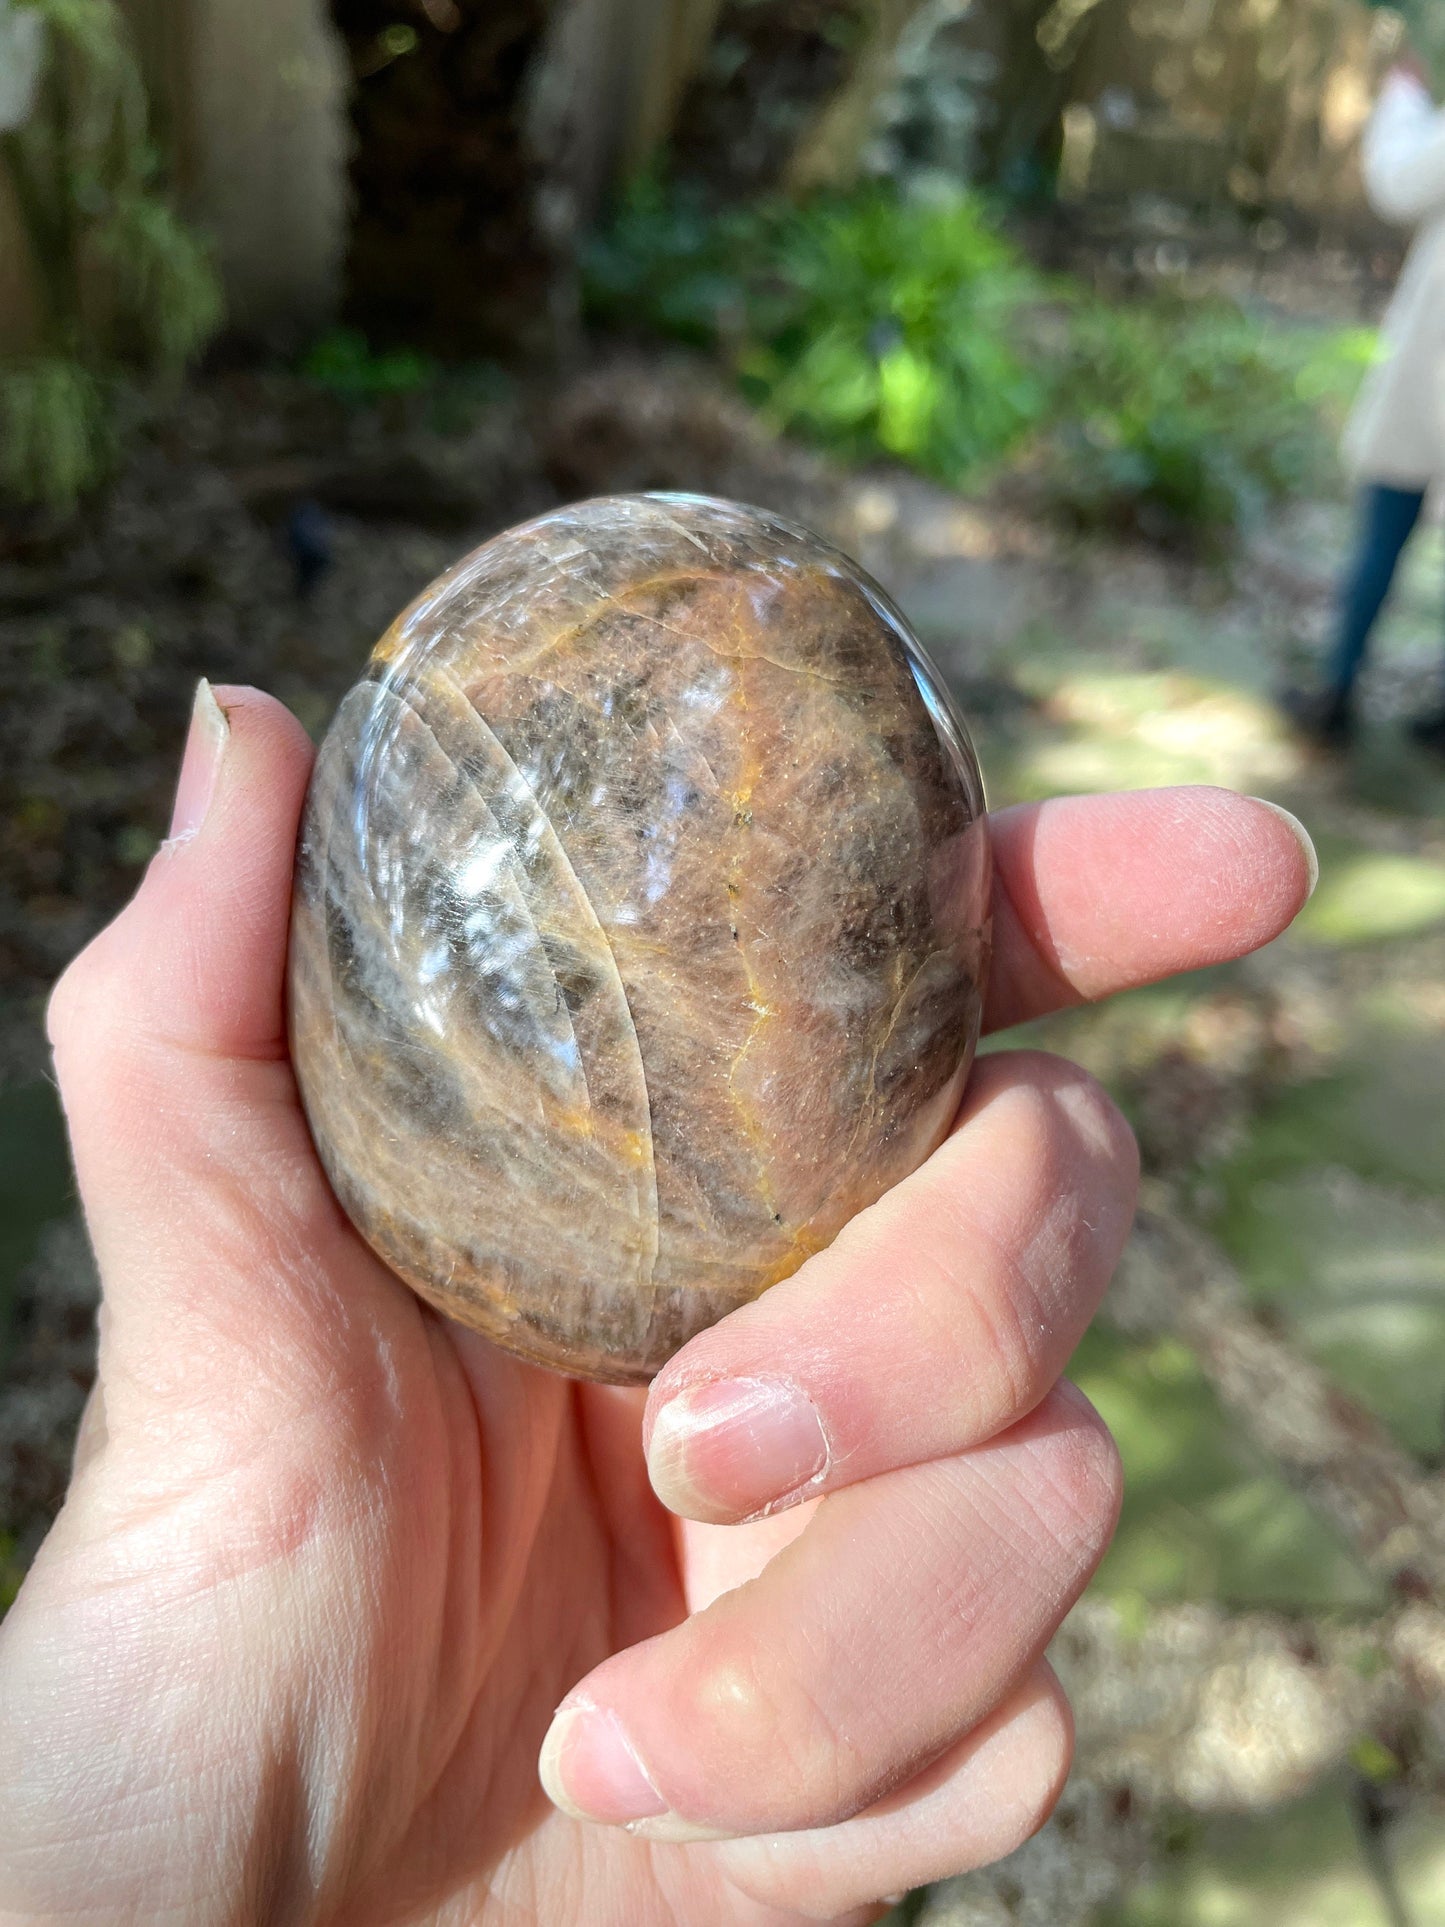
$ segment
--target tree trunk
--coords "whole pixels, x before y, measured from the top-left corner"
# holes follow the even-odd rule
[[[565,247],[548,228],[544,170],[529,132],[529,89],[552,9],[546,0],[332,0],[332,14],[349,54],[352,76],[352,226],[346,264],[345,315],[373,341],[402,340],[457,358],[549,354],[558,342],[558,277],[566,278]]]
[[[723,0],[564,0],[557,13],[534,102],[534,130],[573,218],[584,227],[603,210],[609,190],[645,165],[671,135],[685,91],[708,52]]]
[[[157,136],[172,166],[182,208],[214,241],[231,326],[242,333],[291,347],[333,321],[339,299],[346,220],[344,62],[320,0],[123,0],[144,74]]]
[[[880,12],[906,11],[908,0],[774,0],[762,6],[753,0],[725,0],[709,54],[681,105],[671,145],[675,172],[704,184],[717,199],[739,199],[783,185],[805,143],[872,45],[876,20]],[[805,184],[810,185],[827,170],[820,161]]]

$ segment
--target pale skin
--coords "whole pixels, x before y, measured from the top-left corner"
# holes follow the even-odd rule
[[[687,1346],[646,1395],[574,1383],[521,1364],[423,1307],[363,1246],[334,1202],[309,1141],[285,1048],[282,982],[292,851],[312,751],[295,719],[258,691],[201,692],[183,769],[174,839],[156,856],[134,901],[65,974],[51,1009],[57,1068],[104,1290],[98,1387],[86,1412],[70,1496],[0,1634],[0,1921],[188,1927],[435,1922],[454,1927],[777,1927],[804,1920],[873,1921],[885,1895],[1004,1855],[1043,1822],[1069,1770],[1071,1720],[1043,1648],[1106,1548],[1119,1502],[1119,1463],[1101,1421],[1059,1377],[1115,1266],[1131,1219],[1137,1160],[1127,1126],[1082,1070],[1032,1051],[981,1060],[950,1138],[927,1164],[786,1283]],[[990,1027],[1251,951],[1288,925],[1313,881],[1308,845],[1274,809],[1215,789],[1059,801],[1000,813]]]

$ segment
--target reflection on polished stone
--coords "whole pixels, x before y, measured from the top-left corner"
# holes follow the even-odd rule
[[[424,592],[388,631],[331,725],[316,766],[299,852],[291,963],[292,1050],[315,1142],[338,1195],[363,1236],[398,1274],[442,1311],[528,1358],[584,1377],[645,1381],[692,1335],[791,1272],[936,1147],[952,1118],[977,1035],[988,938],[988,851],[978,770],[960,720],[892,605],[852,563],[801,530],[758,511],[693,496],[632,496],[588,502],[496,537]]]

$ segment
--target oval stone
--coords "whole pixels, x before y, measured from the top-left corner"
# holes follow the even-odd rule
[[[958,712],[893,604],[854,563],[807,532],[761,511],[703,497],[650,495],[591,500],[497,536],[428,588],[392,626],[335,717],[318,756],[300,839],[290,959],[291,1049],[316,1148],[351,1221],[390,1268],[441,1311],[529,1359],[581,1377],[645,1382],[689,1337],[789,1274],[934,1149],[951,1123],[977,1038],[988,948],[989,857],[979,770]]]

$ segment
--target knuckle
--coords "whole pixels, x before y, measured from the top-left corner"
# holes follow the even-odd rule
[[[698,1757],[721,1763],[744,1784],[776,1800],[785,1788],[788,1806],[808,1824],[836,1817],[853,1781],[846,1747],[838,1726],[806,1684],[804,1667],[772,1663],[753,1642],[738,1640],[704,1664],[689,1669],[675,1713],[685,1723],[678,1729],[698,1735]]]
[[[1070,1254],[1071,1267],[1102,1286],[1119,1255],[1136,1205],[1140,1166],[1135,1134],[1114,1100],[1098,1081],[1079,1067],[1056,1060],[1058,1067],[1046,1100],[1050,1115],[1033,1168],[1032,1195],[1041,1223],[1051,1226]]]
[[[755,1656],[740,1647],[705,1657],[698,1655],[675,1682],[673,1713],[679,1729],[705,1739],[708,1750],[731,1757],[759,1746],[764,1751],[771,1747],[777,1714],[776,1704],[760,1676]]]
[[[1121,1460],[1110,1432],[1082,1394],[1063,1381],[1042,1402],[1029,1425],[1033,1433],[1030,1468],[1021,1492],[1039,1535],[1039,1557],[1051,1574],[1061,1597],[1076,1598],[1107,1548],[1117,1522],[1123,1487]]]
[[[109,929],[100,933],[72,960],[53,987],[47,1006],[46,1025],[62,1095],[67,1101],[81,1091],[92,1095],[110,1088],[131,1062],[137,1034],[134,1018],[134,999],[129,996]]]
[[[1138,1156],[1133,1133],[1118,1107],[1099,1081],[1069,1060],[1044,1053],[1013,1053],[983,1107],[993,1115],[958,1163],[939,1163],[931,1218],[939,1234],[933,1250],[915,1254],[914,1326],[943,1358],[965,1351],[976,1400],[973,1422],[1007,1423],[1036,1408],[1054,1383],[1114,1269],[1132,1218],[1138,1179]],[[986,1189],[976,1182],[982,1168],[994,1179]],[[959,1184],[960,1172],[976,1181]]]
[[[1061,1115],[1070,1128],[1070,1134],[1084,1141],[1091,1149],[1112,1157],[1129,1157],[1134,1142],[1132,1130],[1104,1085],[1092,1073],[1070,1058],[1047,1052],[1019,1053],[1026,1061],[1020,1081],[1020,1093],[1026,1092],[1034,1099],[1036,1120],[1051,1137],[1057,1134]]]
[[[1016,1155],[1026,1151],[1032,1168],[1038,1173],[1041,1195],[1062,1183],[1076,1188],[1086,1171],[1092,1174],[1092,1185],[1131,1186],[1137,1180],[1138,1154],[1134,1133],[1114,1100],[1096,1077],[1072,1060],[1044,1052],[1011,1053],[1001,1088],[984,1094],[989,1106],[1001,1104],[1008,1121],[1008,1145]]]
[[[108,1012],[114,1008],[113,985],[108,951],[103,932],[73,958],[52,988],[47,1008],[47,1033],[54,1051],[68,1056],[74,1047],[91,1042],[109,1028]]]
[[[1000,1265],[1005,1281],[998,1289],[974,1292],[972,1329],[978,1364],[982,1365],[995,1392],[994,1419],[1000,1424],[1031,1409],[1047,1391],[1050,1377],[1049,1327],[1033,1280],[1024,1266],[1001,1253]]]
[[[1094,1076],[1080,1067],[1070,1065],[1071,1077],[1061,1081],[1057,1091],[1057,1100],[1076,1136],[1093,1155],[1110,1167],[1127,1175],[1137,1175],[1138,1165],[1137,1143],[1133,1131],[1113,1098]]]
[[[999,1091],[990,1094],[990,1102],[1000,1109],[1011,1135],[1031,1143],[1048,1143],[1057,1131],[1057,1109],[1054,1099],[1059,1069],[1064,1061],[1044,1053],[1019,1053]]]

